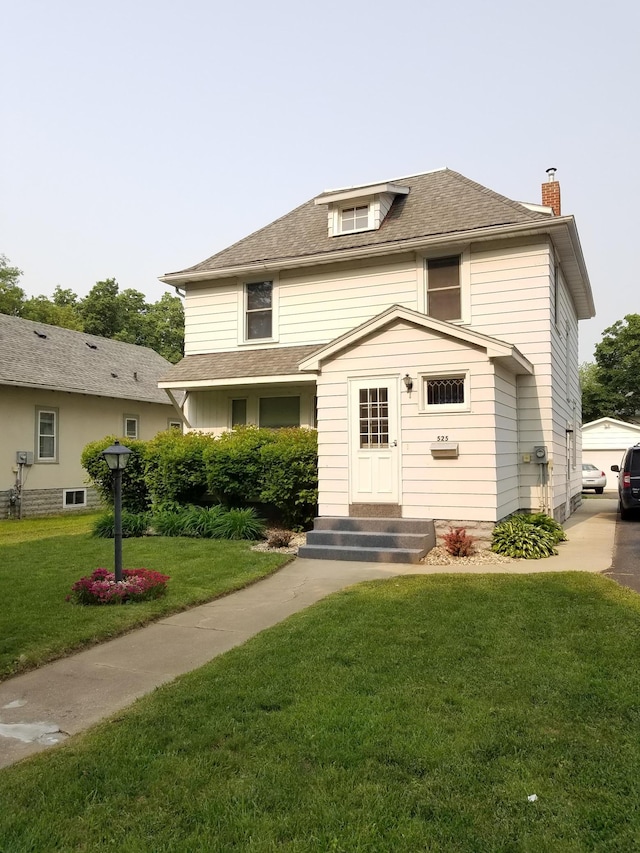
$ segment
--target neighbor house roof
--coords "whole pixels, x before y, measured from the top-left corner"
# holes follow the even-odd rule
[[[0,314],[0,384],[16,386],[49,389],[75,393],[158,403],[170,404],[165,392],[158,388],[158,380],[171,366],[167,360],[151,349],[11,316]]]
[[[501,225],[519,225],[551,219],[549,214],[534,210],[497,193],[447,168],[397,180],[393,182],[409,189],[408,193],[397,196],[379,229],[334,236],[328,236],[327,207],[310,200],[266,226],[200,263],[180,272],[167,274],[162,280],[191,273],[215,271],[242,265],[322,254],[340,255],[350,249],[384,245],[393,246],[418,238],[462,232]],[[329,203],[332,195],[339,197],[341,190],[324,192],[322,197]]]
[[[186,357],[161,377],[160,384],[163,388],[184,388],[197,387],[204,384],[208,387],[220,386],[232,382],[235,386],[246,380],[253,384],[263,381],[286,380],[307,381],[316,377],[308,377],[299,373],[298,364],[323,346],[321,345],[305,345],[303,346],[279,347],[192,355]]]

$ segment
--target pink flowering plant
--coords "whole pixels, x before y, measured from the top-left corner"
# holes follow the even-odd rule
[[[98,568],[90,576],[84,577],[72,585],[72,593],[66,599],[76,603],[96,605],[101,604],[121,604],[156,599],[166,593],[166,586],[169,576],[143,568],[129,569],[123,569],[123,580],[118,583],[115,579],[115,574],[104,568]]]

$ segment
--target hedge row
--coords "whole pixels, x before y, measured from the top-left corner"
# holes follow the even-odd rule
[[[260,504],[273,508],[284,525],[295,529],[307,526],[315,516],[317,500],[317,435],[314,430],[299,428],[272,430],[249,427],[241,427],[217,437],[198,433],[181,434],[172,430],[160,433],[150,441],[120,439],[132,452],[123,475],[123,508],[134,513],[170,506],[216,502],[228,507]],[[109,436],[87,445],[83,451],[81,461],[97,491],[107,503],[112,503],[112,475],[101,454],[117,437]]]

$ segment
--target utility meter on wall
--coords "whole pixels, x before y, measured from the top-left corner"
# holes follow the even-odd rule
[[[535,462],[542,464],[547,463],[548,461],[547,446],[535,446],[533,456]]]

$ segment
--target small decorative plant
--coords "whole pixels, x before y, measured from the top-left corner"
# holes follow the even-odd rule
[[[286,530],[273,530],[268,538],[267,542],[268,548],[285,548],[290,545],[293,537],[293,532]]]
[[[141,537],[145,535],[149,527],[150,519],[149,513],[134,513],[123,509],[121,517],[123,538]],[[99,538],[114,538],[114,513],[111,511],[106,511],[97,518],[93,525],[92,535]]]
[[[475,552],[474,541],[473,537],[469,536],[464,528],[460,527],[450,530],[443,538],[444,546],[446,550],[451,556],[458,557],[465,557],[473,555]]]
[[[551,556],[558,553],[555,547],[558,541],[566,538],[560,525],[549,517],[542,514],[516,515],[496,525],[493,532],[491,550],[497,553],[516,558],[537,559]],[[557,525],[558,530],[552,525]]]
[[[84,577],[73,584],[71,593],[66,600],[85,605],[120,604],[143,601],[159,598],[166,593],[166,586],[169,576],[143,568],[131,569],[123,569],[123,581],[116,582],[114,573],[109,571],[105,568],[98,568],[89,576]]]

